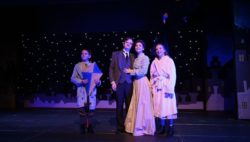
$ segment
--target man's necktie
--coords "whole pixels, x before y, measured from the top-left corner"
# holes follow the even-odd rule
[[[129,55],[126,51],[125,56],[125,57],[128,62],[129,58]]]

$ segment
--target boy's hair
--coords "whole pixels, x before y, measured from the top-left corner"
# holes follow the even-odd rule
[[[84,50],[87,51],[91,56],[92,53],[90,49],[84,48],[83,47],[82,51]]]

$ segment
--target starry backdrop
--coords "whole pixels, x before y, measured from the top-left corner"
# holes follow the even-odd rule
[[[60,93],[65,94],[75,94],[76,88],[70,81],[70,78],[75,64],[81,61],[80,55],[83,48],[88,48],[92,50],[92,56],[91,61],[96,62],[104,74],[101,79],[103,84],[98,89],[98,99],[106,99],[104,94],[112,93],[109,81],[108,72],[112,52],[121,49],[123,38],[128,36],[133,37],[134,40],[141,39],[145,40],[146,46],[145,53],[150,57],[151,61],[154,59],[154,53],[152,49],[156,42],[161,41],[162,37],[166,37],[163,32],[155,31],[128,32],[124,31],[122,32],[82,33],[22,33],[20,36],[18,61],[19,65],[18,69],[17,90],[18,94],[22,94],[27,96],[31,96],[38,93],[44,93],[51,96],[52,95]],[[184,28],[178,30],[172,31],[168,39],[168,46],[170,55],[175,61],[177,73],[177,81],[176,92],[187,92],[194,91],[189,87],[185,87],[189,84],[184,84],[195,78],[202,80],[204,77],[205,71],[204,71],[206,59],[205,54],[207,44],[204,30],[202,28],[193,26],[194,27]]]

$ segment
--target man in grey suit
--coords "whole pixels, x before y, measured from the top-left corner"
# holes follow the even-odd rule
[[[124,114],[128,114],[127,113],[130,102],[132,94],[132,78],[130,74],[126,74],[124,71],[125,68],[131,68],[132,70],[134,60],[134,56],[131,52],[130,54],[130,49],[132,48],[133,42],[132,38],[129,37],[124,39],[123,45],[123,49],[119,51],[116,51],[112,53],[112,60],[110,64],[109,71],[109,76],[112,88],[116,93],[116,111],[117,129],[116,133],[121,133],[125,132],[124,127]],[[125,101],[125,113],[124,112],[123,107]]]

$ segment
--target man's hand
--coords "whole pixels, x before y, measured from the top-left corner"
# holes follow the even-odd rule
[[[127,68],[126,67],[123,71],[125,72],[123,73],[131,73],[133,71],[131,69]]]

